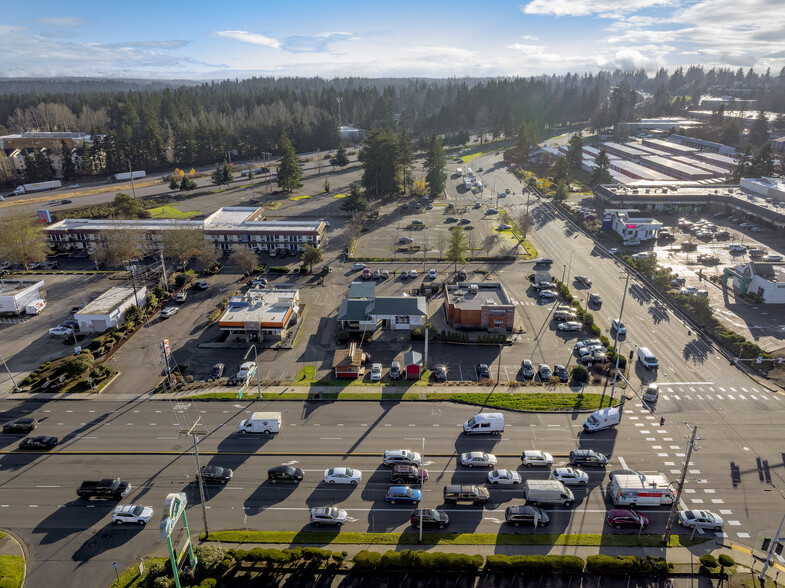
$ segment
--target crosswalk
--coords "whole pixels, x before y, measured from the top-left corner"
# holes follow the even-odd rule
[[[738,405],[740,406],[764,402],[781,406],[785,409],[785,404],[783,396],[769,391],[762,387],[752,385],[748,386],[721,386],[710,383],[701,383],[701,385],[685,383],[680,385],[660,384],[660,402],[691,403],[722,402],[727,406]]]

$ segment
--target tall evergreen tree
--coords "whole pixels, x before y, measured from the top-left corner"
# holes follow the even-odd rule
[[[575,169],[580,168],[583,160],[583,140],[582,133],[579,131],[571,136],[568,142],[567,158],[571,167]]]
[[[61,172],[64,180],[69,181],[76,177],[76,169],[71,153],[71,149],[64,140],[61,143],[60,156],[61,168]]]
[[[606,149],[601,149],[594,160],[595,165],[590,177],[590,183],[592,188],[598,185],[604,184],[608,184],[612,182],[612,177],[609,171],[610,161],[605,150]]]
[[[364,169],[361,182],[367,194],[371,193],[377,196],[400,193],[401,183],[401,171],[399,161],[396,155],[399,144],[398,138],[390,127],[385,126],[371,131],[366,138],[365,145],[360,152],[359,157]]]
[[[449,232],[449,236],[445,258],[447,262],[454,263],[454,269],[457,270],[457,264],[465,264],[466,262],[465,254],[468,249],[468,244],[463,230],[459,227],[452,227]]]
[[[282,133],[279,139],[278,146],[282,156],[278,171],[277,185],[285,191],[290,192],[299,188],[302,186],[302,171],[300,165],[299,159],[289,138],[286,133]]]
[[[549,174],[552,180],[557,183],[561,181],[569,181],[570,173],[570,166],[567,157],[561,156],[556,159],[549,169]]]
[[[398,161],[403,177],[403,182],[404,194],[413,182],[411,175],[411,170],[414,158],[411,140],[407,131],[403,129],[398,138],[398,144],[397,155]]]
[[[757,118],[753,123],[750,129],[749,137],[749,141],[753,146],[760,147],[764,145],[768,140],[768,136],[769,132],[768,127],[768,122],[764,111],[761,109],[758,114]]]
[[[773,148],[771,143],[767,141],[753,158],[751,163],[750,174],[751,177],[769,177],[773,175],[774,171],[774,165]]]
[[[428,142],[428,147],[425,160],[426,178],[426,183],[429,194],[433,197],[439,197],[444,192],[447,176],[445,169],[446,160],[441,140],[439,136],[434,132],[431,136]]]
[[[735,183],[737,183],[743,178],[751,176],[752,158],[752,149],[750,145],[748,145],[742,158],[736,166],[732,167],[728,176],[728,181]]]

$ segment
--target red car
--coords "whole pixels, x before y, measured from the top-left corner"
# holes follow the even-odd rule
[[[372,275],[370,268],[367,267],[363,269],[362,274],[362,279],[367,280],[371,279]]]
[[[624,527],[629,527],[637,529],[648,527],[649,522],[648,518],[644,514],[628,509],[613,509],[607,512],[607,522],[613,527],[620,529]]]

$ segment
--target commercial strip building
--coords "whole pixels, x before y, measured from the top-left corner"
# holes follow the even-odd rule
[[[370,334],[378,329],[397,330],[411,330],[422,327],[427,316],[427,304],[424,296],[392,296],[376,297],[375,292],[375,282],[351,282],[349,296],[342,300],[336,319],[339,329],[363,332]]]
[[[785,303],[785,265],[779,264],[750,262],[725,269],[721,280],[723,285],[727,285],[729,278],[734,291],[738,294],[753,294],[761,298],[764,303],[771,304],[780,304]]]
[[[668,137],[667,142],[675,143],[700,150],[702,152],[713,153],[725,156],[729,156],[736,153],[735,147],[716,142],[695,138],[677,134],[673,134]]]
[[[135,287],[113,287],[77,312],[74,317],[78,323],[80,332],[100,332],[122,324],[124,320],[126,310],[133,305],[144,306],[146,302],[146,296],[147,290],[145,286]]]
[[[612,210],[610,209],[605,211],[602,224],[602,229],[616,232],[623,240],[636,240],[643,241],[656,239],[659,231],[663,228],[663,224],[635,209]]]
[[[280,340],[285,337],[287,329],[296,322],[299,312],[299,290],[294,288],[264,289],[253,288],[242,295],[232,297],[218,322],[220,330],[227,333],[230,337],[247,342],[259,341],[265,339]]]
[[[145,236],[149,250],[160,249],[160,236],[163,231],[175,229],[195,228],[204,231],[205,240],[223,251],[230,251],[238,247],[249,247],[260,252],[284,248],[294,251],[303,250],[306,244],[319,248],[326,229],[324,221],[269,221],[264,218],[264,209],[257,207],[223,207],[202,220],[120,220],[66,219],[47,226],[44,231],[52,248],[59,252],[67,252],[83,250],[93,250],[100,245],[106,232],[121,230],[142,232]]]
[[[672,155],[691,155],[700,149],[698,149],[666,140],[651,138],[643,138],[641,141],[642,145],[661,150]]]
[[[446,285],[444,307],[447,320],[456,328],[486,330],[494,332],[511,332],[514,326],[515,312],[515,305],[510,299],[500,282],[462,283]]]
[[[677,161],[673,158],[668,158],[656,156],[647,156],[640,159],[640,165],[663,173],[670,177],[690,181],[704,180],[714,178],[716,174]]]
[[[45,292],[43,291],[44,281],[38,280],[6,280],[4,279],[0,281],[0,313],[13,313],[19,315],[23,314],[27,305],[34,301],[45,297]]]

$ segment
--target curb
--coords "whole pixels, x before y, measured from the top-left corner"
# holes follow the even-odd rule
[[[26,544],[13,532],[5,528],[1,529],[6,535],[18,548],[23,560],[23,573],[20,587],[24,587],[26,582],[27,574],[27,567],[30,561],[29,555]],[[10,556],[15,554],[6,554]]]

